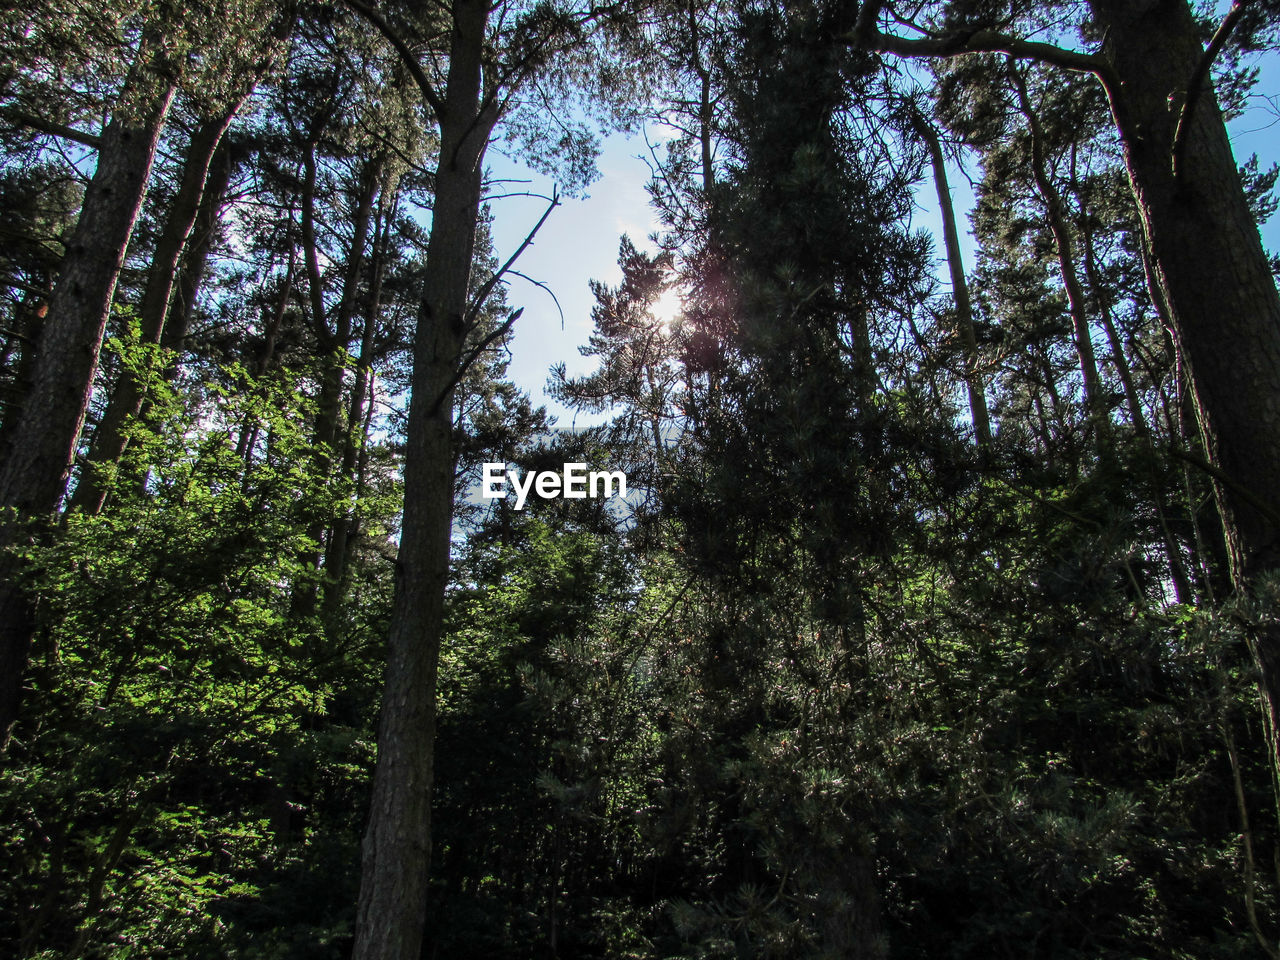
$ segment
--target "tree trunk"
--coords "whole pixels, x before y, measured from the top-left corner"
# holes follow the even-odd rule
[[[363,265],[374,198],[378,188],[381,157],[370,161],[362,173],[356,210],[353,217],[351,244],[347,253],[340,300],[335,309],[332,328],[325,308],[314,217],[316,174],[315,146],[309,143],[304,161],[305,176],[302,200],[304,249],[308,275],[313,326],[320,356],[320,385],[313,439],[314,459],[318,476],[332,477],[334,456],[342,426],[342,393],[351,338],[351,326]],[[300,558],[303,568],[314,574],[320,571],[321,545],[326,528],[325,518],[316,517],[308,529],[308,537],[316,545],[304,552]],[[317,584],[313,577],[296,584],[293,600],[293,614],[310,617],[316,610]]]
[[[294,291],[294,276],[296,265],[296,248],[290,235],[287,271],[281,281],[279,294],[268,308],[264,309],[262,343],[251,368],[254,381],[260,380],[271,369],[274,359],[279,333]],[[247,413],[240,430],[235,455],[244,465],[242,486],[247,492],[254,453],[262,422],[258,416]]]
[[[52,294],[53,280],[51,276],[46,278],[41,291],[33,290],[25,294],[14,315],[14,330],[8,332],[4,362],[12,365],[13,379],[9,393],[3,399],[3,413],[0,417],[0,458],[7,458],[12,434],[16,431],[22,406],[30,391],[35,362],[37,342],[48,311],[48,303]]]
[[[1206,89],[1186,129],[1186,148],[1176,177],[1173,168],[1175,133],[1189,82],[1204,52],[1192,13],[1184,0],[1137,4],[1113,0],[1090,0],[1105,35],[1103,53],[1119,82],[1108,83],[1108,94],[1125,153],[1130,182],[1138,205],[1158,291],[1166,306],[1191,379],[1197,419],[1215,475],[1215,493],[1226,536],[1233,584],[1241,591],[1280,566],[1280,318],[1280,300],[1240,179],[1216,98]],[[1280,706],[1280,625],[1273,622],[1256,633],[1251,642],[1271,731],[1273,760],[1280,760],[1275,733]]]
[[[158,345],[161,341],[183,254],[197,220],[215,152],[234,116],[244,102],[243,98],[222,115],[201,124],[191,136],[178,189],[157,242],[139,313],[141,341],[146,344]],[[109,401],[89,449],[86,465],[70,501],[71,508],[79,507],[88,513],[99,513],[107,496],[109,484],[102,474],[102,467],[116,464],[126,449],[128,424],[141,411],[147,387],[147,378],[141,378],[125,370]]]
[[[447,85],[439,112],[440,144],[431,235],[428,246],[424,295],[415,340],[404,470],[404,509],[370,817],[364,840],[354,960],[418,960],[424,928],[430,852],[430,811],[436,714],[436,678],[443,627],[443,602],[449,567],[454,488],[453,389],[465,336],[469,286],[482,184],[482,161],[498,108],[482,99],[482,61],[489,8],[487,0],[455,0]]]
[[[1085,270],[1108,342],[1118,377],[1121,383],[1133,428],[1145,450],[1152,493],[1152,502],[1166,553],[1177,603],[1193,603],[1194,595],[1182,559],[1181,549],[1169,526],[1164,501],[1165,486],[1155,470],[1156,454],[1155,445],[1120,337],[1112,316],[1110,292],[1104,287],[1092,240],[1092,232],[1086,224],[1083,233]]]
[[[945,161],[937,133],[922,116],[915,125],[929,152],[943,225],[944,240],[956,311],[957,331],[960,335],[963,354],[964,374],[975,437],[980,448],[988,448],[991,442],[990,418],[983,383],[977,370],[978,350],[971,302],[964,269],[953,205],[946,174]]]
[[[78,222],[69,242],[41,336],[31,386],[11,440],[11,448],[0,470],[0,550],[17,542],[23,520],[44,518],[55,511],[63,495],[83,425],[117,279],[145,194],[161,131],[176,87],[151,75],[145,48],[131,74],[121,101],[138,103],[135,109],[120,108],[102,135],[96,170],[86,191]],[[18,564],[11,558],[0,558],[0,750],[6,745],[18,712],[32,626],[31,600],[18,583]]]
[[[1104,398],[1092,341],[1084,290],[1076,268],[1073,241],[1062,196],[1049,174],[1045,153],[1044,134],[1028,94],[1024,78],[1016,68],[1010,67],[1010,74],[1022,112],[1027,121],[1031,140],[1031,170],[1036,187],[1045,205],[1046,218],[1053,236],[1062,280],[1067,294],[1079,366],[1082,377],[1086,417],[1105,445],[1109,426],[1109,415]]]
[[[379,213],[376,221],[372,254],[370,286],[361,335],[360,350],[347,418],[348,425],[341,448],[340,476],[356,480],[357,486],[351,501],[353,505],[359,503],[358,462],[368,441],[369,415],[373,400],[366,405],[366,398],[371,386],[377,324],[390,235],[396,209],[397,181],[393,179],[392,183],[383,185]],[[347,586],[351,538],[357,526],[353,507],[344,509],[334,518],[326,548],[322,605],[325,628],[331,639],[336,639],[337,625]]]
[[[380,158],[367,164],[362,176],[356,210],[352,220],[352,241],[347,253],[342,289],[330,330],[328,317],[322,314],[313,318],[321,348],[328,353],[322,358],[323,366],[314,441],[324,460],[325,470],[329,468],[341,429],[343,376],[347,368],[347,352],[350,346],[352,320],[365,257],[374,198],[379,184]],[[314,198],[310,195],[303,200],[310,208]],[[313,302],[323,303],[323,297],[313,295]],[[314,172],[308,175],[314,179]]]
[[[232,175],[238,162],[239,151],[230,138],[224,136],[213,158],[193,229],[186,246],[169,313],[165,322],[161,343],[165,350],[177,354],[183,350],[193,315],[196,299],[207,272],[209,255],[220,224],[221,210],[225,202]],[[166,375],[172,379],[177,365],[172,363]]]

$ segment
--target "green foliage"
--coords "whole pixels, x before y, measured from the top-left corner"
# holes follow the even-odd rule
[[[226,371],[239,390],[210,385],[193,414],[183,410],[175,393],[155,389],[150,422],[133,426],[129,458],[118,477],[113,510],[98,516],[69,515],[56,539],[27,550],[37,588],[45,599],[30,677],[31,719],[19,732],[4,779],[7,938],[20,945],[20,956],[82,955],[120,958],[164,951],[191,957],[218,956],[238,942],[241,956],[332,956],[349,929],[351,887],[308,878],[350,860],[360,825],[358,812],[373,750],[368,736],[376,668],[351,634],[338,649],[328,645],[314,622],[290,617],[290,594],[310,512],[326,510],[334,493],[306,472],[305,412],[285,376],[251,383],[241,371]],[[235,440],[254,422],[267,439],[262,451],[239,451]],[[119,347],[123,364],[145,368],[149,349]],[[314,899],[300,912],[292,898],[309,884]],[[148,465],[144,489],[137,485],[140,464]]]
[[[634,625],[637,615],[657,602],[646,591],[638,593],[626,558],[599,536],[557,522],[530,518],[506,524],[501,541],[474,536],[464,558],[460,587],[449,600],[451,629],[442,660],[437,795],[438,850],[433,909],[435,942],[455,955],[537,955],[550,943],[567,952],[603,956],[641,956],[635,905],[609,888],[624,885],[636,829],[632,818],[643,802],[642,762],[653,748]]]
[[[1185,453],[1198,443],[1177,357],[1147,283],[1141,221],[1097,84],[991,55],[896,74],[848,45],[858,4],[738,2],[636,9],[541,3],[495,9],[485,71],[498,88],[507,143],[574,192],[594,179],[595,126],[627,127],[652,108],[680,125],[652,185],[666,231],[652,254],[623,239],[618,287],[595,283],[590,375],[555,378],[559,399],[609,422],[560,435],[505,374],[502,294],[488,297],[465,344],[480,351],[456,384],[454,553],[439,674],[428,952],[447,957],[1193,960],[1260,955],[1277,913],[1275,793],[1248,647],[1275,618],[1276,583],[1231,600],[1209,477]],[[76,465],[110,492],[100,514],[73,509],[15,539],[38,615],[22,714],[0,775],[0,940],[14,957],[332,959],[349,956],[394,577],[411,574],[398,556],[408,346],[419,319],[434,120],[392,48],[344,7],[303,5],[286,58],[260,2],[198,3],[178,30],[172,4],[93,12],[43,2],[0,28],[0,150],[2,429],[14,423],[83,176],[23,115],[84,130],[112,110],[145,27],[175,26],[162,54],[184,86],[166,147],[222,102],[255,63],[267,80],[232,139],[236,173],[208,248],[175,279],[193,322],[180,353],[144,341],[133,316],[180,173],[164,156],[120,283],[90,424],[122,379],[146,387],[122,458]],[[948,147],[976,161],[975,352],[955,336],[956,312],[930,275],[928,241],[909,224],[922,162],[910,119],[929,102]],[[493,459],[536,470],[580,460],[628,473],[627,504],[532,499],[524,511],[468,497],[479,464]],[[938,5],[934,27],[1013,24],[1055,41],[1088,24],[1084,7]],[[447,67],[447,9],[382,7],[433,76]],[[1104,395],[1089,416],[1064,261],[1075,267]],[[991,400],[994,440],[975,448],[959,400],[969,366]],[[1273,214],[1276,168],[1252,159],[1240,173],[1257,220]],[[480,219],[472,296],[499,267]],[[1240,104],[1250,75],[1228,49],[1227,105]],[[1265,40],[1269,13],[1241,26],[1241,50]],[[683,315],[655,315],[674,290]]]

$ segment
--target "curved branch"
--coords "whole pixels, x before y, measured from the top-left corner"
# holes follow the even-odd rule
[[[1198,63],[1189,81],[1185,100],[1176,127],[1172,152],[1172,162],[1175,178],[1181,173],[1188,132],[1196,107],[1207,84],[1212,66],[1241,18],[1249,0],[1235,0],[1216,31]]]
[[[525,274],[518,270],[511,269],[507,272],[513,276],[518,277],[535,286],[541,289],[549,295],[557,308],[560,319],[562,330],[564,329],[565,321],[565,315],[561,304],[551,287],[546,283],[533,278]]]
[[[1002,53],[1012,58],[1030,60],[1096,75],[1110,87],[1114,77],[1110,64],[1101,55],[1069,50],[1049,43],[1027,40],[987,29],[979,29],[947,35],[913,38],[883,33],[876,24],[882,5],[881,0],[869,0],[860,12],[854,27],[843,39],[850,45],[878,52],[913,58],[952,57],[975,53]]]
[[[406,42],[375,9],[360,0],[344,0],[349,7],[370,22],[398,52],[421,91],[424,98],[439,118],[443,112],[443,102],[437,93],[434,86],[423,70],[419,59]]]

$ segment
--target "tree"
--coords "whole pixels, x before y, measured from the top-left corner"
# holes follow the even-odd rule
[[[23,522],[52,514],[63,495],[86,412],[98,356],[118,275],[145,194],[158,140],[177,87],[165,74],[158,43],[162,22],[148,22],[113,118],[103,132],[94,175],[87,189],[75,231],[70,238],[50,300],[31,383],[18,417],[0,472],[0,506],[5,512],[0,529],[0,548],[17,543]],[[8,556],[0,567],[0,669],[4,678],[0,694],[0,744],[6,743],[18,714],[31,628],[30,600],[17,581],[18,569]]]
[[[204,104],[189,139],[178,184],[155,247],[145,289],[137,314],[144,339],[152,344],[174,339],[171,331],[166,337],[166,328],[183,261],[199,217],[211,176],[219,175],[213,164],[232,121],[248,100],[262,75],[269,70],[293,24],[292,18],[281,18],[275,25],[274,34],[262,38],[264,49],[229,50],[233,62],[222,67],[229,76],[219,78],[207,75],[207,80],[219,80],[231,90],[223,102]],[[89,465],[83,472],[68,505],[97,513],[102,507],[107,491],[96,472],[114,465],[124,451],[126,422],[140,413],[144,399],[144,384],[129,376],[116,385],[95,431],[86,458]],[[238,57],[250,62],[234,62]],[[208,85],[216,91],[217,82]]]
[[[943,223],[943,236],[956,313],[957,328],[963,351],[963,368],[975,438],[980,447],[989,447],[992,436],[990,417],[984,386],[978,368],[980,362],[971,300],[963,262],[953,205],[946,172],[946,162],[938,132],[928,118],[919,112],[913,119],[913,128],[926,145]]]
[[[1192,381],[1195,408],[1226,536],[1234,585],[1245,594],[1258,577],[1280,569],[1280,516],[1272,492],[1280,489],[1280,424],[1275,413],[1280,380],[1280,298],[1244,192],[1208,74],[1231,29],[1225,25],[1220,40],[1206,49],[1188,3],[1175,0],[1137,7],[1115,0],[1091,0],[1086,17],[1090,37],[1103,37],[1089,53],[1020,38],[964,6],[944,7],[940,24],[930,35],[911,39],[881,29],[883,3],[873,0],[864,5],[848,40],[856,45],[906,57],[948,57],[994,51],[1015,59],[1029,59],[1096,76],[1107,93],[1159,295],[1172,323]],[[1275,762],[1280,767],[1280,626],[1269,616],[1251,638]]]
[[[184,18],[163,3],[142,12],[141,25],[130,39],[134,53],[127,77],[113,99],[111,118],[96,143],[96,161],[75,228],[68,242],[50,298],[21,412],[7,411],[14,423],[0,476],[0,543],[7,547],[17,542],[26,522],[42,522],[56,510],[64,494],[85,419],[116,286],[148,187],[151,169],[169,111],[182,79],[208,80],[197,71],[187,72],[183,59],[194,37],[219,16],[216,5]],[[18,569],[5,559],[0,588],[0,661],[4,666],[4,686],[0,693],[0,741],[6,741],[19,712],[22,673],[30,640],[29,601],[17,582]],[[246,42],[254,60],[256,33],[265,25],[253,23],[248,37],[229,35],[226,50]],[[208,164],[199,162],[191,177],[202,182]],[[279,41],[267,23],[264,35]],[[239,75],[229,83],[233,89],[244,81]]]
[[[405,508],[389,639],[385,694],[378,736],[379,756],[363,862],[355,957],[412,960],[420,950],[430,848],[430,811],[436,684],[449,560],[456,450],[453,442],[454,392],[470,358],[463,350],[490,290],[503,278],[500,270],[472,295],[471,274],[482,194],[483,162],[491,135],[502,117],[513,112],[522,89],[559,57],[584,44],[604,11],[546,6],[525,13],[475,0],[458,0],[442,24],[417,24],[419,30],[438,29],[446,42],[447,68],[442,87],[427,74],[422,57],[382,15],[357,0],[350,5],[369,19],[399,51],[439,129],[439,158],[435,172],[432,225],[425,266],[424,291],[414,343],[411,391],[405,435]],[[570,136],[550,152],[571,157],[578,146]]]

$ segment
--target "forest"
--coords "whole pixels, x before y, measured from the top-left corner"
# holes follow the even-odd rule
[[[420,960],[424,958],[852,958],[856,960],[1280,960],[1280,264],[1258,232],[1276,212],[1279,156],[1236,155],[1227,126],[1251,108],[1280,123],[1280,94],[1259,79],[1280,45],[1280,0],[99,0],[13,0],[0,15],[0,955],[18,960]],[[557,291],[520,264],[541,227],[593,188],[602,137],[658,131],[649,152],[653,237],[617,237],[620,282],[597,281],[582,362],[548,370],[550,395],[590,425],[565,427],[512,378],[515,280]],[[531,473],[625,473],[626,497],[481,497],[487,463]],[[498,253],[499,197],[542,189],[493,175],[500,154],[551,184],[525,241]]]

